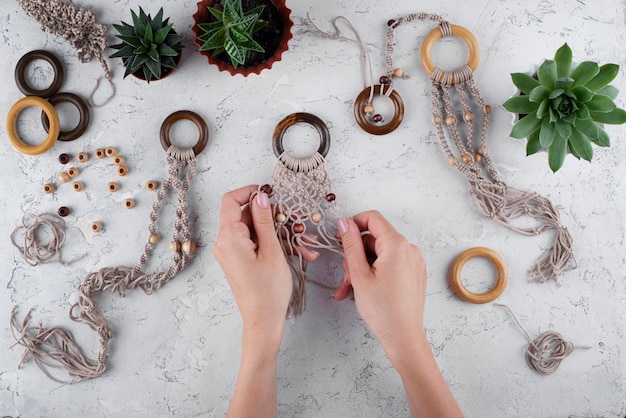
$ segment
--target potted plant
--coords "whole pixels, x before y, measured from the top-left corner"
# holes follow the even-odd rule
[[[571,154],[578,159],[591,160],[593,156],[592,142],[601,147],[610,147],[609,137],[602,124],[622,124],[626,122],[626,111],[617,107],[613,101],[617,96],[618,90],[609,84],[617,75],[620,66],[613,64],[599,66],[596,62],[586,61],[573,68],[572,63],[572,51],[566,43],[557,50],[553,60],[545,60],[539,67],[534,77],[524,73],[511,73],[513,83],[520,90],[520,94],[507,100],[504,104],[506,110],[521,115],[509,134],[514,138],[528,138],[527,147],[527,155],[532,155],[541,150],[547,150],[549,166],[554,173],[561,168],[567,153]]]
[[[164,78],[176,68],[180,60],[183,36],[176,33],[168,18],[163,21],[163,7],[153,18],[140,7],[138,16],[134,11],[131,11],[133,25],[123,22],[119,25],[113,25],[117,32],[116,36],[123,42],[110,47],[119,51],[109,56],[113,58],[121,58],[126,68],[124,78],[131,74],[148,82]]]
[[[244,76],[251,74],[259,74],[262,70],[271,68],[273,64],[281,59],[282,53],[288,49],[288,41],[292,38],[291,29],[293,23],[290,18],[291,10],[286,7],[285,0],[203,0],[197,3],[198,11],[193,17],[195,23],[192,28],[196,36],[195,43],[199,46],[201,54],[205,55],[210,63],[217,65],[220,71],[228,71],[231,75],[240,74]]]

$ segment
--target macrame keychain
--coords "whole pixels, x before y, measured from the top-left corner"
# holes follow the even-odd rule
[[[95,107],[101,107],[108,103],[115,94],[115,89],[108,66],[103,55],[103,51],[107,47],[106,26],[97,22],[95,14],[89,10],[56,0],[16,0],[28,15],[38,21],[43,31],[62,37],[76,50],[79,60],[84,63],[97,59],[100,63],[111,89],[111,94],[100,105],[94,102],[93,97],[99,85],[99,79],[96,79],[96,83],[89,97],[89,104]]]
[[[484,101],[475,85],[473,75],[479,60],[479,46],[473,34],[463,27],[450,24],[435,14],[419,13],[389,21],[386,39],[386,80],[392,86],[394,74],[405,73],[393,66],[394,30],[403,24],[417,20],[438,22],[438,28],[430,32],[423,41],[420,52],[422,64],[431,77],[431,94],[434,122],[438,137],[450,165],[466,176],[470,187],[470,196],[481,213],[487,217],[519,233],[532,236],[553,229],[556,234],[552,244],[545,252],[530,271],[532,280],[538,282],[554,281],[560,286],[559,277],[563,272],[576,267],[572,251],[572,238],[567,229],[562,225],[558,211],[549,199],[534,192],[518,190],[509,186],[501,180],[488,153],[486,139],[491,109]],[[445,71],[435,66],[431,58],[431,49],[438,38],[456,35],[468,45],[470,56],[468,63],[456,71]],[[534,227],[519,227],[510,222],[523,216],[529,216],[539,223]],[[479,136],[479,145],[475,148],[474,143],[476,132]]]
[[[290,312],[297,316],[306,309],[305,286],[306,280],[326,288],[330,287],[308,277],[306,273],[307,263],[302,257],[299,248],[304,247],[329,250],[343,255],[341,242],[337,235],[336,218],[346,217],[343,210],[338,206],[325,165],[325,159],[330,147],[330,137],[328,129],[324,122],[316,116],[308,113],[294,113],[284,118],[275,128],[273,136],[273,150],[278,159],[270,184],[259,186],[259,192],[267,193],[272,200],[275,211],[275,225],[278,237],[282,240],[284,249],[292,271],[295,275],[294,291],[290,305]],[[314,127],[320,135],[320,145],[317,151],[310,156],[302,158],[296,157],[283,149],[283,136],[287,129],[296,123],[307,123]],[[256,194],[251,195],[251,202]]]
[[[13,308],[10,321],[11,329],[17,345],[21,345],[25,350],[19,366],[32,359],[49,378],[60,383],[69,384],[96,377],[104,373],[109,356],[108,343],[112,336],[110,327],[96,302],[98,292],[109,291],[124,297],[127,290],[139,288],[149,295],[164,285],[187,266],[195,249],[195,244],[191,239],[188,214],[188,191],[192,180],[196,172],[196,156],[200,154],[208,142],[208,128],[204,120],[198,115],[189,111],[180,111],[172,114],[165,119],[161,128],[161,143],[166,151],[167,157],[168,175],[157,195],[157,200],[153,203],[148,229],[150,234],[138,263],[134,267],[120,266],[103,268],[99,271],[90,273],[78,287],[79,299],[70,309],[70,316],[72,320],[85,323],[99,335],[100,342],[97,360],[92,360],[85,356],[70,331],[60,327],[44,328],[41,324],[37,327],[30,324],[30,312],[24,317],[21,327],[16,321],[17,307]],[[167,270],[146,274],[142,270],[148,260],[154,246],[160,239],[156,229],[159,211],[167,192],[171,187],[177,192],[177,201],[176,214],[173,224],[173,239],[170,247],[173,251],[173,262]],[[171,126],[181,119],[191,120],[197,127],[200,133],[199,140],[193,148],[181,148],[171,144],[169,133]],[[67,371],[72,380],[64,380],[52,375],[51,369],[61,369]]]

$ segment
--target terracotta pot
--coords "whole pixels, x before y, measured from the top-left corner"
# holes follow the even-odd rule
[[[233,75],[240,74],[245,77],[251,74],[260,74],[263,70],[271,68],[275,62],[280,61],[283,53],[288,50],[288,42],[292,37],[291,29],[293,26],[293,22],[290,17],[291,11],[286,5],[286,0],[271,0],[278,10],[281,19],[283,24],[283,32],[281,41],[271,57],[260,64],[252,67],[239,66],[235,69],[230,62],[225,62],[218,58],[212,55],[212,51],[200,51],[200,54],[206,56],[209,63],[217,66],[220,71],[226,71]],[[201,0],[197,5],[198,11],[193,15],[194,23],[192,30],[196,36],[194,42],[199,48],[203,43],[197,39],[204,33],[198,24],[207,22],[210,14],[207,8],[215,3],[217,0]]]

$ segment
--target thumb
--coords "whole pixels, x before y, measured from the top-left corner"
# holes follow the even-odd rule
[[[266,193],[258,192],[254,198],[251,209],[252,219],[259,247],[260,250],[267,249],[272,249],[280,250],[280,246],[274,224],[274,219],[268,196]]]
[[[338,220],[338,227],[342,242],[345,257],[350,273],[351,280],[353,283],[372,271],[367,261],[363,242],[360,229],[352,219],[346,218]]]

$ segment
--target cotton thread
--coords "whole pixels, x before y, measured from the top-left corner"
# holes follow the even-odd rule
[[[546,331],[533,340],[530,335],[520,322],[509,306],[502,304],[494,303],[494,305],[505,308],[513,319],[516,324],[526,337],[529,343],[525,349],[525,356],[527,364],[534,370],[541,374],[552,374],[557,370],[562,360],[569,356],[575,348],[589,349],[592,347],[586,346],[577,346],[570,342],[565,340],[559,332],[551,331]]]

